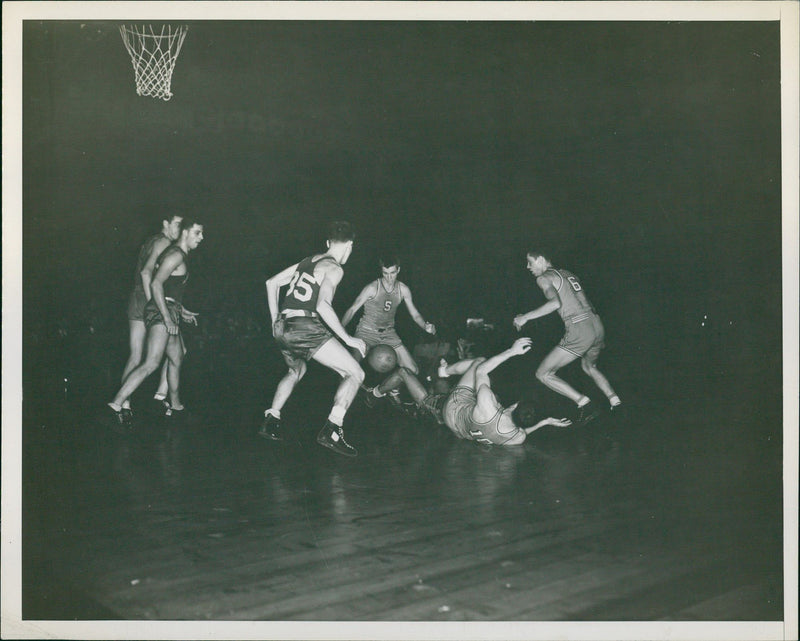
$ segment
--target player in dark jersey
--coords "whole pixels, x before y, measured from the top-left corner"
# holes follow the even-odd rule
[[[179,237],[182,217],[176,214],[169,219],[163,219],[161,232],[148,238],[140,249],[134,279],[134,287],[129,298],[127,312],[129,324],[129,340],[130,354],[123,370],[121,381],[123,381],[132,370],[141,363],[147,330],[144,321],[144,308],[152,296],[150,287],[157,259],[166,248]],[[156,395],[156,399],[165,399],[168,387],[167,376],[168,360],[161,369],[161,377]],[[132,416],[129,400],[126,400],[122,407],[122,417],[129,422]]]
[[[169,360],[168,381],[171,413],[183,410],[179,395],[180,366],[183,358],[183,348],[180,336],[180,320],[196,324],[196,314],[184,309],[181,301],[188,274],[187,256],[190,251],[196,249],[203,240],[203,225],[185,217],[181,222],[179,239],[159,256],[158,265],[150,285],[152,295],[144,309],[144,321],[147,328],[146,343],[146,356],[143,362],[132,370],[124,380],[122,386],[108,406],[115,426],[123,425],[127,422],[122,416],[122,406],[147,377],[158,369],[165,354]]]
[[[400,269],[399,261],[394,257],[380,259],[381,277],[365,286],[342,318],[342,325],[346,327],[361,307],[365,309],[356,329],[355,336],[364,340],[368,349],[379,344],[386,344],[392,347],[397,354],[399,364],[414,373],[418,373],[418,367],[407,348],[403,344],[395,329],[395,315],[401,303],[405,303],[411,317],[422,330],[430,334],[436,334],[436,326],[432,323],[426,322],[414,304],[410,288],[404,283],[397,280]]]
[[[267,296],[274,336],[290,369],[278,385],[270,408],[266,410],[258,435],[271,440],[281,440],[284,436],[280,422],[282,409],[296,386],[306,373],[308,360],[312,359],[338,373],[343,378],[336,392],[332,409],[316,440],[319,444],[345,456],[357,456],[357,450],[345,441],[342,425],[345,415],[364,379],[364,371],[345,346],[356,350],[363,357],[366,351],[365,341],[348,335],[332,306],[333,297],[343,274],[343,267],[352,252],[354,234],[349,222],[338,221],[330,224],[326,252],[314,255],[288,267],[266,281]],[[289,286],[282,304],[279,308],[279,289]]]
[[[445,424],[458,438],[493,445],[521,445],[526,439],[527,435],[546,425],[567,426],[571,424],[569,420],[549,417],[533,423],[534,410],[529,406],[521,408],[517,402],[505,408],[492,390],[489,373],[508,359],[526,353],[530,348],[531,338],[520,338],[515,341],[510,348],[491,358],[465,359],[449,365],[442,359],[438,373],[440,379],[459,376],[456,385],[446,392],[428,391],[414,374],[404,368],[399,368],[385,381],[371,392],[377,397],[402,382],[418,406],[429,413],[441,424]]]
[[[543,305],[525,314],[517,315],[512,322],[518,331],[529,321],[557,311],[565,323],[565,334],[558,345],[545,357],[536,372],[536,378],[549,388],[575,402],[578,409],[577,418],[578,423],[586,423],[599,415],[589,397],[579,392],[556,374],[558,370],[580,357],[583,371],[589,376],[607,397],[612,410],[620,405],[621,401],[607,379],[597,368],[597,361],[604,344],[605,333],[602,322],[589,301],[579,279],[567,270],[554,268],[548,259],[539,252],[529,251],[527,255],[527,268],[536,278],[537,285],[541,288],[547,300]]]

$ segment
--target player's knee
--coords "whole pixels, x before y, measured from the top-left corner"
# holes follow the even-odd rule
[[[543,383],[550,379],[554,371],[550,368],[539,367],[536,371],[535,375],[538,380]]]
[[[356,364],[356,367],[349,371],[347,375],[352,378],[360,385],[364,382],[365,378],[365,373],[363,368]]]
[[[592,375],[593,372],[596,371],[596,364],[592,362],[585,360],[581,360],[581,366],[584,372],[588,375]]]
[[[306,362],[300,362],[289,368],[289,375],[297,382],[301,380],[304,376],[307,370]]]

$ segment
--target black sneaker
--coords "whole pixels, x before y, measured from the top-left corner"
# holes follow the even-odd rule
[[[270,440],[279,441],[284,439],[282,432],[280,420],[271,414],[266,414],[257,433],[261,437]]]
[[[132,428],[133,418],[133,413],[131,409],[123,407],[120,412],[124,423],[128,428]]]
[[[352,457],[357,456],[357,450],[345,441],[342,428],[333,424],[329,421],[327,421],[317,436],[317,442],[323,446],[345,456]]]
[[[117,411],[107,404],[103,414],[105,420],[111,428],[114,431],[119,434],[126,434],[130,432],[130,425],[126,421],[122,411]]]
[[[598,417],[600,412],[592,401],[583,406],[578,408],[575,423],[578,425],[585,425]]]
[[[362,398],[364,405],[369,408],[374,408],[383,397],[379,397],[375,396],[373,392],[374,388],[366,387],[363,388],[364,392]]]

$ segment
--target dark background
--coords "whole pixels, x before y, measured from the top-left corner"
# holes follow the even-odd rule
[[[139,245],[171,214],[189,215],[205,225],[205,241],[190,257],[191,275],[185,303],[202,316],[199,329],[190,329],[182,392],[191,405],[213,398],[216,412],[247,399],[256,416],[284,368],[269,332],[264,279],[323,247],[327,221],[347,218],[359,234],[335,301],[340,314],[378,270],[376,259],[387,248],[398,252],[418,309],[451,341],[463,334],[466,317],[482,317],[496,326],[489,347],[505,345],[515,336],[510,319],[544,302],[525,265],[525,250],[536,248],[580,276],[607,329],[607,346],[600,363],[627,405],[648,405],[653,416],[640,429],[654,444],[687,440],[701,460],[707,447],[756,490],[758,518],[778,533],[781,522],[781,173],[779,24],[775,22],[192,22],[174,73],[170,102],[136,96],[131,63],[114,22],[38,21],[23,24],[23,377],[25,430],[30,430],[54,403],[76,394],[98,409],[113,396],[127,353],[126,304]],[[555,405],[560,402],[532,378],[537,359],[554,345],[564,328],[555,314],[525,326],[535,351],[499,375],[501,396],[536,395]],[[684,424],[678,407],[734,396],[747,414]],[[425,337],[401,311],[398,328],[410,347]],[[779,536],[760,549],[765,559],[781,557]],[[564,376],[581,376],[574,366]]]

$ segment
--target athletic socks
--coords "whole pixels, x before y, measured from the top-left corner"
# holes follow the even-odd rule
[[[588,396],[584,396],[578,401],[577,406],[578,408],[582,408],[589,404],[591,400]]]
[[[118,413],[122,410],[122,406],[112,402],[111,402],[107,404],[111,409]]]
[[[166,399],[166,394],[156,393],[153,398],[157,401],[165,401]]]
[[[346,413],[346,409],[340,406],[334,406],[331,411],[328,417],[328,421],[339,427],[342,427],[344,417]]]
[[[613,395],[613,396],[609,398],[610,407],[613,409],[621,405],[621,401],[619,397],[617,395]]]
[[[271,415],[275,418],[279,420],[280,420],[281,416],[281,411],[277,410],[271,408],[266,410],[265,410],[264,414],[265,418],[267,415]]]

